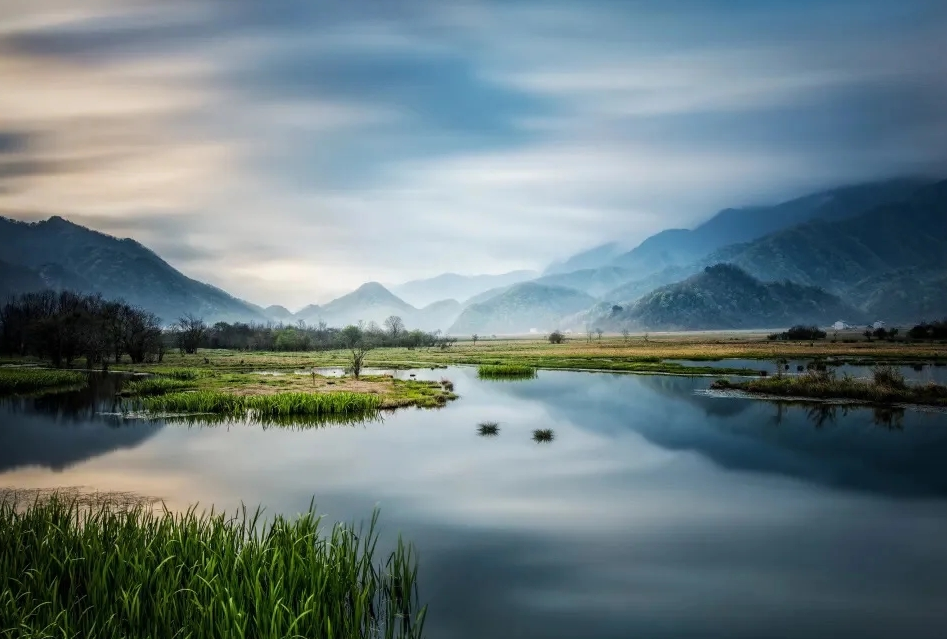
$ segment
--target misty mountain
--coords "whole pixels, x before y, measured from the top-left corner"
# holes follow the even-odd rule
[[[910,322],[930,321],[947,317],[947,267],[943,266],[939,268],[915,267],[882,274],[864,279],[848,290],[848,296],[872,319],[881,319],[891,322]]]
[[[10,296],[44,289],[48,286],[39,273],[29,268],[13,264],[0,260],[0,302]]]
[[[608,266],[594,269],[584,269],[563,273],[549,274],[532,281],[541,285],[571,288],[585,293],[595,297],[600,297],[622,284],[627,282],[634,277],[635,273],[627,269],[616,267]]]
[[[460,313],[461,305],[455,300],[441,300],[419,309],[409,304],[376,281],[364,284],[354,291],[322,305],[309,305],[295,314],[293,318],[313,325],[323,320],[327,325],[339,327],[360,322],[382,324],[386,318],[393,315],[401,317],[408,329],[442,330],[453,322]]]
[[[562,317],[579,312],[596,302],[591,296],[571,288],[547,286],[530,282],[515,285],[483,302],[466,307],[449,330],[451,335],[478,334],[508,334],[525,333],[534,328],[540,331],[546,331],[557,328]]]
[[[576,254],[560,262],[555,262],[544,270],[543,275],[551,275],[589,269],[596,269],[608,264],[624,253],[628,249],[616,241],[591,248]]]
[[[422,307],[438,301],[450,299],[463,301],[491,289],[508,286],[535,278],[539,273],[527,270],[519,270],[498,275],[478,275],[468,276],[451,273],[442,274],[432,278],[411,281],[403,284],[391,287],[391,291],[405,301],[418,307]]]
[[[799,285],[791,282],[761,282],[734,265],[720,264],[705,268],[702,272],[683,281],[658,288],[622,310],[602,320],[601,325],[606,329],[628,328],[634,330],[692,330],[785,327],[799,323],[825,325],[840,319],[851,322],[863,320],[862,313],[836,296],[816,287]]]
[[[67,289],[100,294],[109,299],[121,299],[155,313],[167,324],[189,311],[210,321],[265,321],[266,317],[260,308],[231,296],[218,288],[186,277],[144,246],[131,239],[120,239],[94,231],[54,216],[45,221],[26,223],[0,217],[0,254],[5,262],[19,268],[19,281],[24,282],[22,269],[28,269],[43,281],[43,288],[58,290]],[[11,289],[1,289],[0,295],[9,294]]]
[[[295,318],[293,313],[281,305],[272,305],[265,308],[264,311],[267,317],[278,322],[292,322]]]
[[[576,255],[563,262],[547,269],[548,273],[611,266],[632,271],[634,279],[642,280],[669,267],[691,265],[714,251],[733,244],[748,242],[775,232],[812,220],[835,221],[857,216],[881,205],[905,200],[920,188],[931,183],[921,179],[895,179],[833,189],[808,195],[771,206],[752,206],[724,209],[693,229],[666,229],[648,238],[630,251],[614,254],[616,243],[607,244]]]

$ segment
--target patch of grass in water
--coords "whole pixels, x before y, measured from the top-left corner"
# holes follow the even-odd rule
[[[232,516],[215,512],[197,514],[194,507],[182,515],[143,507],[87,507],[55,497],[26,506],[0,503],[0,627],[16,630],[16,636],[45,637],[122,637],[130,639],[177,636],[199,638],[260,637],[414,638],[422,636],[426,607],[419,606],[417,584],[417,557],[412,548],[400,541],[387,558],[376,559],[377,510],[366,531],[336,524],[327,534],[312,507],[296,519],[277,516],[269,523],[263,522],[261,509],[249,513],[246,508]]]
[[[485,437],[491,437],[499,435],[499,424],[496,422],[483,422],[478,425],[478,435]]]
[[[152,376],[134,380],[125,384],[122,390],[122,395],[127,395],[140,397],[162,395],[194,388],[194,384],[192,382],[158,376]]]
[[[87,375],[81,372],[60,370],[28,368],[2,368],[0,372],[0,394],[19,394],[86,384],[88,380]]]
[[[533,431],[533,441],[540,443],[545,443],[552,442],[555,437],[555,432],[551,429],[537,429]]]
[[[154,412],[179,413],[203,413],[236,416],[242,416],[250,412],[261,418],[270,418],[369,413],[381,408],[381,398],[375,394],[344,392],[318,393],[289,392],[266,395],[243,395],[212,391],[194,391],[145,398],[142,403],[145,409]]]
[[[536,377],[536,369],[530,365],[509,364],[500,364],[480,365],[478,368],[478,377],[482,379],[531,379]]]

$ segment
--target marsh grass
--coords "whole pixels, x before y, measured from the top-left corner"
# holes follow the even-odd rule
[[[478,369],[478,377],[482,379],[531,379],[536,377],[536,369],[532,366],[517,364],[494,364],[480,365]]]
[[[552,442],[555,437],[555,432],[551,429],[537,429],[533,431],[533,440],[538,443],[545,443]]]
[[[193,508],[185,513],[158,512],[142,505],[126,508],[84,507],[75,502],[54,498],[18,508],[15,503],[0,503],[0,628],[22,637],[93,637],[106,639],[158,637],[231,638],[335,637],[340,639],[373,637],[414,638],[422,635],[426,607],[418,605],[417,558],[412,548],[400,541],[384,561],[376,560],[377,510],[366,530],[336,524],[327,535],[312,507],[297,518],[276,517],[265,523],[260,508],[251,513],[245,508],[234,516],[214,512],[198,514]]]
[[[860,401],[879,405],[900,403],[947,406],[947,386],[932,383],[921,385],[907,385],[902,375],[895,369],[877,367],[871,380],[858,379],[848,375],[838,378],[833,371],[810,371],[802,375],[764,378],[743,381],[717,380],[712,384],[711,388],[725,390],[740,390],[751,393],[788,397]]]
[[[124,385],[122,389],[122,394],[140,397],[162,395],[194,388],[194,384],[188,381],[160,376],[152,376],[134,380]]]
[[[499,424],[496,422],[481,422],[478,426],[478,435],[485,437],[491,437],[499,435]]]
[[[20,394],[86,384],[89,377],[84,373],[73,371],[27,368],[0,368],[0,394]]]
[[[213,391],[183,392],[144,398],[141,403],[145,409],[152,412],[177,413],[205,413],[239,417],[249,414],[264,419],[328,415],[347,415],[371,413],[381,408],[382,400],[377,394],[346,392],[314,393],[289,392],[266,395],[243,395]]]

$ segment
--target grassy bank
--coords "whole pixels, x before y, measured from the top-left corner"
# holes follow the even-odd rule
[[[86,384],[87,380],[86,374],[80,372],[60,370],[23,368],[0,368],[0,394],[15,394],[30,393]]]
[[[947,386],[934,384],[908,385],[895,369],[886,366],[875,369],[873,378],[869,380],[858,379],[846,376],[840,378],[830,371],[813,371],[797,376],[780,376],[740,381],[716,380],[711,387],[719,390],[738,390],[754,394],[793,398],[808,398],[830,400],[847,400],[881,405],[892,404],[915,404],[939,406],[947,406]]]
[[[226,638],[340,637],[421,637],[425,609],[418,605],[415,554],[401,542],[385,561],[376,560],[376,516],[364,532],[336,525],[326,536],[312,510],[293,520],[277,516],[272,523],[260,526],[260,513],[210,514],[156,512],[140,506],[126,510],[82,507],[56,498],[20,509],[9,503],[0,504],[0,627],[15,636],[129,638],[163,637]]]
[[[369,413],[381,409],[381,398],[374,394],[341,392],[327,393],[278,393],[270,395],[242,395],[216,391],[203,390],[199,391],[174,393],[143,398],[142,405],[146,410],[154,412],[183,413],[204,413],[238,417],[250,412],[257,416],[268,418],[303,416],[346,415]]]
[[[177,410],[163,405],[172,403],[183,406],[220,406],[220,409],[192,411],[187,408],[181,408],[190,412],[231,413],[230,406],[236,406],[237,412],[248,408],[269,413],[271,406],[291,405],[294,414],[303,415],[327,414],[325,408],[352,405],[352,396],[364,396],[365,411],[411,406],[424,407],[438,407],[457,397],[449,380],[431,381],[394,379],[390,376],[334,377],[288,372],[274,375],[194,369],[176,369],[176,376],[172,377],[161,372],[152,376],[130,382],[121,390],[124,395],[144,399],[145,408],[159,410]],[[339,414],[338,410],[328,412]]]

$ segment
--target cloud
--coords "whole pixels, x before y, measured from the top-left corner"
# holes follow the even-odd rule
[[[775,200],[836,184],[901,174],[947,172],[946,59],[947,9],[939,2],[813,1],[758,4],[677,0],[665,3],[460,2],[328,3],[292,0],[265,7],[251,1],[137,2],[44,0],[5,3],[0,15],[0,206],[10,212],[50,211],[108,232],[133,235],[187,273],[257,302],[302,306],[348,290],[367,280],[397,281],[446,271],[487,272],[536,267],[576,250],[621,236],[632,242],[665,227],[694,225],[721,207]]]

